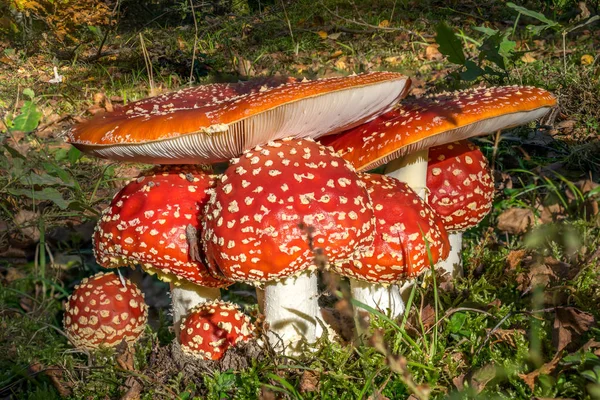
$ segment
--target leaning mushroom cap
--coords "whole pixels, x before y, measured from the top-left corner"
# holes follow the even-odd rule
[[[434,147],[429,149],[429,160],[427,172],[427,188],[429,189],[428,204],[443,218],[445,227],[449,231],[462,231],[477,225],[491,210],[494,193],[494,182],[487,160],[478,147],[467,140]]]
[[[307,139],[289,139],[270,143],[247,152],[238,159],[234,159],[217,184],[208,204],[203,222],[206,253],[210,267],[228,279],[253,283],[268,282],[294,275],[314,265],[315,256],[320,253],[332,263],[346,260],[370,245],[373,239],[373,209],[364,185],[349,164],[325,147]]]
[[[366,184],[375,209],[376,233],[372,248],[349,261],[345,263],[333,264],[333,269],[341,275],[350,277],[354,279],[376,283],[396,283],[418,275],[426,268],[447,256],[450,248],[447,233],[440,218],[408,185],[393,178],[382,175],[363,173],[359,175]]]
[[[199,167],[193,166],[170,166],[155,168],[128,183],[113,199],[110,206],[104,211],[93,236],[95,253],[98,263],[106,268],[140,264],[147,272],[156,273],[162,280],[171,281],[176,285],[183,279],[202,286],[211,287],[224,287],[230,283],[211,277],[202,260],[200,252],[199,217],[208,198],[207,190],[214,186],[214,178]]]
[[[186,317],[181,320],[180,342],[183,352],[198,358],[206,360],[217,360],[222,358],[227,349],[240,343],[249,341],[253,336],[254,327],[251,323],[249,317],[245,314],[234,304],[221,301],[200,304],[192,309]]]
[[[279,86],[250,84],[210,85],[199,88],[184,89],[173,94],[132,103],[120,111],[99,115],[67,132],[67,140],[81,150],[105,158],[119,160],[167,164],[186,163],[211,163],[228,160],[257,145],[286,137],[315,137],[344,130],[360,124],[385,111],[405,95],[408,79],[399,73],[376,72],[367,74],[318,80],[286,83]]]
[[[136,342],[143,332],[147,321],[147,306],[144,300],[144,296],[138,288],[127,279],[120,280],[118,276],[113,273],[100,273],[83,280],[69,297],[65,307],[64,328],[69,340],[80,348],[94,349],[101,346],[110,347],[115,347],[123,341],[130,343]]]
[[[484,135],[503,129],[524,124],[542,117],[556,104],[556,98],[548,91],[533,87],[508,86],[510,87],[477,88],[451,93],[444,93],[401,103],[392,110],[365,124],[340,134],[321,138],[320,142],[335,149],[359,171],[368,170],[417,151],[450,142],[466,139],[473,136]]]

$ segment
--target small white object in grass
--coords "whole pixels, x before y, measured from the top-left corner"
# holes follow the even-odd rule
[[[56,83],[54,84],[61,83],[63,80],[64,76],[58,74],[58,69],[55,65],[53,69],[54,73],[54,78],[51,79],[47,82],[52,83]]]

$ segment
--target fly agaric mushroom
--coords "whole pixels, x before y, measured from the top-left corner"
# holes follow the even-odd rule
[[[147,307],[142,292],[131,282],[127,279],[121,280],[116,274],[112,273],[99,273],[83,280],[69,297],[65,306],[64,328],[68,338],[77,348],[95,349],[101,346],[110,347],[115,347],[124,341],[130,344],[136,342],[143,333],[147,320]]]
[[[221,301],[214,301],[196,305],[182,320],[179,341],[183,353],[204,360],[219,360],[229,348],[243,342],[246,342],[253,338],[254,327],[251,323],[249,317],[245,314],[234,304]]]
[[[291,82],[277,86],[271,80],[259,81],[262,85],[247,83],[206,85],[198,88],[183,89],[177,92],[133,103],[115,112],[99,115],[71,129],[66,135],[67,140],[82,151],[101,157],[116,160],[168,164],[187,163],[196,164],[226,161],[257,145],[286,137],[314,137],[339,132],[360,124],[389,108],[405,95],[408,78],[398,73],[386,72],[376,72],[352,76],[331,78],[312,81]]]
[[[156,273],[160,279],[171,283],[171,290],[174,322],[176,329],[181,316],[198,303],[219,298],[220,294],[219,288],[227,286],[231,283],[212,277],[206,268],[202,260],[199,247],[199,220],[200,214],[208,198],[207,190],[215,185],[214,178],[199,167],[191,166],[171,166],[154,168],[128,183],[113,199],[109,207],[105,209],[94,233],[94,250],[98,263],[107,269],[128,265],[133,266],[138,264],[149,273]]]
[[[89,121],[76,126],[66,134],[67,140],[82,151],[109,159],[154,163],[213,163],[240,156],[243,151],[275,139],[292,136],[299,137],[317,137],[342,131],[361,124],[388,110],[407,93],[409,79],[399,73],[375,72],[366,74],[313,81],[291,82],[278,86],[270,80],[257,85],[251,82],[225,85],[208,85],[199,89],[187,89],[155,98],[132,103],[119,111],[96,116]],[[316,288],[316,276],[311,276],[309,286]]]
[[[450,248],[446,231],[441,218],[406,184],[394,178],[376,174],[359,173],[360,177],[366,184],[375,212],[375,237],[372,247],[347,262],[332,265],[333,270],[342,275],[350,278],[352,295],[354,299],[385,312],[390,305],[387,298],[378,297],[386,294],[385,290],[377,290],[381,285],[398,283],[418,275],[428,267],[447,257]],[[394,303],[395,310],[403,313],[404,303]],[[401,297],[392,301],[402,301]]]
[[[269,337],[274,344],[280,339],[288,351],[295,351],[294,345],[303,338],[312,343],[318,334],[318,298],[317,282],[304,271],[314,269],[316,264],[331,264],[348,260],[358,252],[366,250],[373,240],[374,213],[364,184],[357,176],[351,166],[327,148],[307,139],[288,139],[267,144],[246,152],[238,159],[234,159],[219,181],[210,198],[203,222],[205,252],[210,268],[228,279],[255,284],[265,284],[264,305],[265,322],[270,326]]]
[[[367,123],[337,135],[323,137],[320,142],[333,148],[359,171],[366,171],[387,163],[385,173],[406,183],[422,197],[426,198],[426,185],[428,148],[434,146],[475,136],[484,135],[503,129],[527,123],[540,118],[556,105],[556,98],[548,91],[532,87],[510,86],[509,87],[479,88],[435,95],[401,103],[390,111]],[[399,301],[400,294],[397,287],[392,287],[386,295],[395,303]],[[400,310],[391,314],[395,316],[401,314]]]
[[[492,173],[486,158],[477,146],[468,141],[464,140],[430,148],[427,175],[428,201],[430,205],[443,220],[446,230],[450,232],[449,237],[451,248],[450,256],[437,265],[454,276],[462,274],[460,253],[462,246],[462,232],[469,228],[476,226],[491,210],[494,193],[494,183]]]

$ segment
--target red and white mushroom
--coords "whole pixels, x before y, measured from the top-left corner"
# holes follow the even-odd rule
[[[265,286],[264,311],[266,322],[272,331],[270,337],[275,344],[281,338],[283,345],[293,351],[294,344],[303,338],[312,343],[318,334],[318,293],[316,279],[303,271],[314,269],[316,264],[332,264],[350,259],[359,251],[365,251],[373,239],[374,213],[365,186],[348,163],[329,149],[310,140],[290,139],[270,143],[247,152],[238,159],[234,159],[217,184],[206,209],[204,222],[204,241],[209,267],[227,279]]]
[[[428,201],[430,205],[444,221],[444,225],[450,233],[449,237],[452,249],[449,257],[438,265],[453,275],[462,275],[460,252],[462,247],[462,232],[469,228],[476,226],[491,210],[494,193],[494,183],[492,173],[486,158],[477,146],[468,141],[464,140],[430,148],[427,175],[427,187],[429,191]]]
[[[441,218],[408,185],[393,178],[382,175],[361,173],[360,177],[365,182],[374,207],[376,223],[375,228],[376,233],[373,246],[348,262],[332,265],[333,270],[341,275],[350,277],[351,289],[353,298],[385,313],[393,306],[397,312],[404,309],[404,303],[388,304],[385,290],[379,290],[383,285],[399,283],[418,275],[432,264],[447,257],[449,250],[448,237]]]
[[[66,135],[67,141],[83,151],[104,158],[125,161],[170,164],[211,164],[240,156],[244,150],[284,137],[313,138],[342,131],[359,125],[390,109],[399,100],[406,95],[409,79],[402,74],[391,72],[375,72],[363,74],[310,81],[301,81],[269,78],[230,84],[216,84],[184,89],[176,92],[132,103],[117,111],[96,116],[90,120],[74,127]],[[310,286],[316,288],[316,277],[312,276]]]
[[[246,342],[253,338],[255,329],[248,316],[232,303],[220,301],[214,301],[197,305],[182,319],[179,337],[179,342],[183,353],[205,360],[220,360],[228,349],[243,342]]]
[[[202,259],[201,255],[199,218],[208,198],[208,189],[213,187],[215,183],[213,176],[194,166],[171,166],[154,168],[128,183],[121,191],[116,194],[111,203],[104,211],[93,236],[95,253],[98,263],[106,268],[139,265],[149,273],[156,273],[160,279],[171,283],[174,322],[176,327],[181,316],[198,303],[219,298],[220,294],[219,288],[227,286],[231,283],[211,276]]]
[[[65,306],[64,327],[67,336],[72,343],[79,348],[94,349],[101,347],[115,347],[124,341],[130,344],[136,342],[143,333],[147,322],[147,306],[144,300],[144,296],[138,288],[127,279],[121,280],[115,273],[100,273],[83,280],[69,297]]]
[[[376,72],[365,74],[308,81],[270,79],[229,84],[215,84],[186,89],[133,103],[115,112],[99,115],[71,129],[66,135],[67,140],[82,151],[101,157],[116,160],[162,164],[209,164],[237,157],[244,151],[272,140],[288,137],[313,138],[342,131],[358,125],[389,109],[406,94],[407,76],[392,72]]]
[[[507,87],[478,88],[449,93],[444,93],[403,102],[390,111],[365,124],[337,135],[329,136],[320,139],[321,143],[332,147],[359,171],[365,171],[387,163],[385,173],[406,183],[422,197],[426,199],[426,187],[428,148],[475,136],[485,135],[500,130],[530,122],[544,116],[556,103],[556,98],[546,90],[532,87],[511,86]],[[388,296],[395,299],[400,294],[394,286]]]

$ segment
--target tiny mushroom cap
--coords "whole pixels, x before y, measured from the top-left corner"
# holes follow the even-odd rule
[[[385,175],[361,173],[359,175],[366,184],[374,206],[376,222],[376,233],[373,245],[368,251],[363,251],[359,256],[345,263],[333,264],[333,270],[340,274],[357,280],[388,284],[397,283],[418,275],[429,266],[447,257],[450,249],[447,232],[444,228],[442,220],[408,185],[394,178]]]
[[[478,147],[467,140],[430,148],[427,175],[427,188],[429,189],[428,204],[443,218],[446,229],[451,232],[462,231],[477,225],[491,210],[494,193],[494,181],[487,160]]]
[[[503,129],[528,123],[545,115],[556,103],[556,98],[548,91],[533,87],[510,86],[506,87],[478,88],[449,93],[443,93],[400,103],[392,110],[367,123],[340,134],[322,138],[320,142],[335,149],[359,171],[369,170],[406,155],[435,146],[480,135],[485,135]]]
[[[243,342],[246,342],[253,338],[255,328],[251,323],[249,317],[245,314],[234,304],[222,301],[215,301],[200,304],[193,308],[186,317],[182,318],[180,334],[180,344],[184,353],[206,360],[219,360],[229,348]]]
[[[69,297],[65,307],[64,327],[69,340],[79,348],[95,349],[101,346],[110,347],[115,347],[123,341],[133,344],[142,335],[147,321],[147,307],[142,292],[131,282],[127,279],[122,278],[112,273],[100,273],[83,280]]]
[[[321,260],[332,263],[344,261],[354,256],[357,251],[365,250],[373,241],[374,213],[364,184],[358,177],[351,166],[328,148],[306,139],[288,139],[269,143],[246,152],[238,159],[234,159],[217,184],[208,204],[203,222],[206,255],[211,269],[229,279],[257,284],[287,278],[315,265],[315,256],[322,255]]]
[[[177,92],[133,103],[115,112],[99,115],[71,129],[66,135],[68,141],[81,150],[100,157],[119,160],[167,164],[189,163],[194,164],[224,161],[240,155],[243,151],[272,140],[288,137],[316,137],[345,130],[358,125],[387,110],[406,94],[409,81],[406,76],[391,72],[374,72],[365,74],[316,80],[292,81],[276,86],[277,81],[261,79],[258,83],[216,84],[181,90]]]
[[[170,166],[154,168],[128,183],[113,199],[110,205],[104,211],[93,236],[95,256],[99,264],[106,268],[113,268],[125,265],[141,265],[143,269],[150,273],[156,273],[162,280],[170,281],[176,285],[185,280],[207,287],[223,287],[231,284],[222,280],[211,276],[201,258],[199,240],[201,236],[199,230],[199,218],[208,198],[208,189],[215,185],[214,177],[195,166]]]

